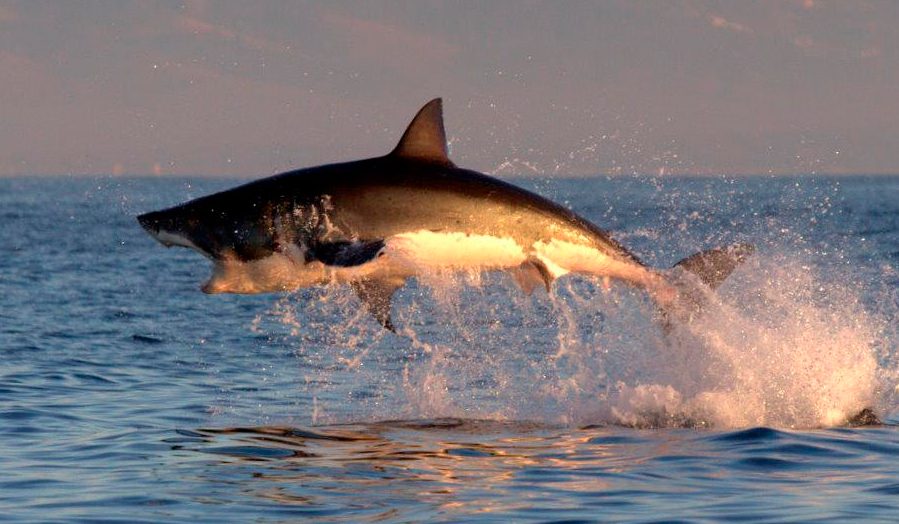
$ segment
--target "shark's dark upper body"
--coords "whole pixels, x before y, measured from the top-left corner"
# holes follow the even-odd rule
[[[256,181],[161,211],[140,216],[141,223],[150,230],[177,231],[213,259],[232,255],[245,262],[267,257],[290,242],[303,245],[309,257],[327,256],[333,246],[349,242],[374,242],[406,231],[427,230],[437,232],[460,231],[473,234],[512,238],[524,247],[540,240],[561,239],[599,249],[613,257],[636,262],[636,258],[601,229],[569,210],[545,198],[506,182],[474,171],[457,168],[448,158],[440,103],[438,99],[429,103],[416,115],[396,150],[382,157],[297,170]]]

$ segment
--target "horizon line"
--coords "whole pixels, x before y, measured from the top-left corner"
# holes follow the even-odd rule
[[[774,177],[890,177],[899,176],[899,172],[797,172],[745,172],[699,173],[677,172],[656,173],[650,172],[612,173],[606,172],[561,174],[521,173],[483,174],[502,179],[527,179],[531,178],[562,179],[582,179],[598,177],[615,178],[626,177],[669,178],[709,178],[722,177],[745,178]],[[168,173],[158,174],[149,172],[143,173],[119,173],[105,172],[89,173],[85,172],[71,173],[0,173],[0,179],[31,178],[154,178],[162,179],[171,178],[238,179],[259,179],[305,169],[305,168],[272,173],[263,175],[214,173]]]

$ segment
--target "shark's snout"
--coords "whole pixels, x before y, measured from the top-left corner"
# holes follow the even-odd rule
[[[176,221],[164,211],[157,211],[144,214],[138,216],[137,219],[141,226],[155,239],[165,246],[170,247],[174,245],[180,245],[189,247],[193,247],[193,244],[186,240],[183,235],[176,226]]]
[[[144,214],[138,216],[137,219],[141,226],[149,233],[156,238],[160,230],[160,221],[158,217],[158,213],[152,212]]]
[[[179,246],[190,248],[205,254],[203,250],[197,247],[190,229],[185,226],[189,222],[173,210],[169,209],[138,215],[137,220],[144,229],[155,239],[166,247]]]

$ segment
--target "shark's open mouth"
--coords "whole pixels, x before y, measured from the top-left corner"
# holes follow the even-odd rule
[[[177,246],[189,248],[197,251],[204,255],[209,256],[208,254],[204,252],[186,237],[179,234],[166,231],[159,231],[155,236],[156,239],[166,247],[170,247]]]

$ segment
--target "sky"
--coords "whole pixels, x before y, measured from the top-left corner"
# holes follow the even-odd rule
[[[295,168],[379,155],[391,150],[416,110],[431,98],[442,96],[451,156],[458,165],[498,175],[692,174],[899,173],[899,2],[799,0],[763,1],[638,0],[576,1],[317,2],[285,1],[0,1],[0,175],[69,174],[125,174],[263,176]]]

